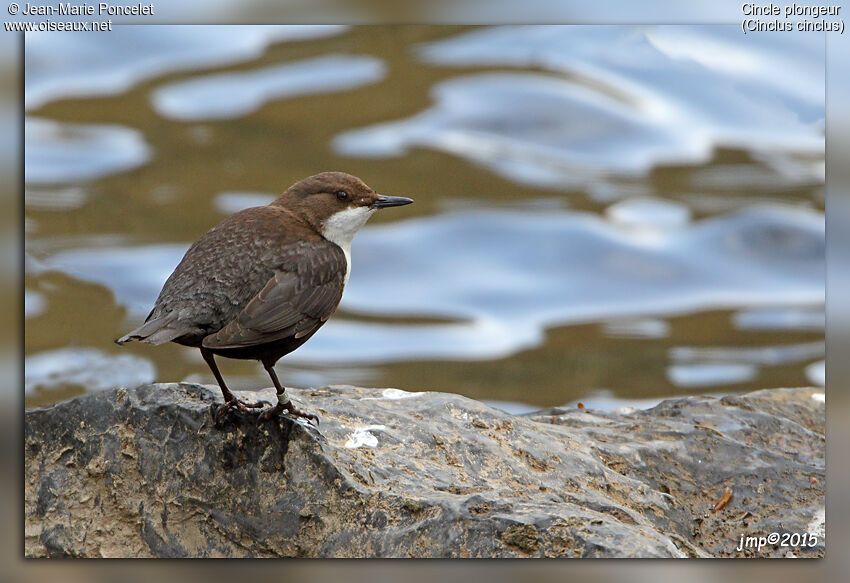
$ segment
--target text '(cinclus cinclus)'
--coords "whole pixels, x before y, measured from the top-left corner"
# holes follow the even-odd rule
[[[171,341],[187,346],[198,347],[220,386],[225,402],[216,415],[218,421],[231,407],[244,412],[270,403],[244,403],[229,391],[214,359],[214,354],[230,358],[259,360],[268,373],[277,391],[278,403],[262,414],[265,420],[285,410],[296,416],[317,420],[317,416],[295,409],[272,368],[280,358],[303,345],[335,312],[350,274],[352,237],[378,209],[412,203],[410,198],[379,195],[357,177],[340,172],[324,172],[299,181],[268,206],[245,209],[224,220],[192,244],[164,286],[144,324],[116,341],[119,345],[135,339],[155,345]]]

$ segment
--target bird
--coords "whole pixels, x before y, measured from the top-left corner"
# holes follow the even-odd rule
[[[193,243],[166,281],[144,323],[115,341],[118,345],[137,340],[156,346],[169,342],[198,348],[221,389],[224,404],[212,412],[217,423],[233,408],[244,413],[267,406],[271,407],[258,416],[266,421],[284,412],[319,424],[316,415],[295,408],[275,372],[276,361],[303,345],[333,315],[340,302],[351,271],[351,245],[354,235],[378,209],[411,204],[412,198],[380,195],[360,179],[344,172],[323,172],[298,181],[268,205],[245,209],[224,219]],[[260,361],[275,386],[278,403],[274,406],[265,401],[250,403],[237,399],[228,388],[216,364],[215,356]]]

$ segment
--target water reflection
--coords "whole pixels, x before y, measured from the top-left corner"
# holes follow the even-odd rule
[[[105,249],[99,246],[78,248],[60,252],[48,259],[49,267],[86,280],[102,284],[112,290],[118,303],[126,307],[132,320],[143,320],[149,312],[164,282],[179,262],[188,247],[187,244],[169,244],[144,247],[124,247],[112,246]]]
[[[519,183],[555,188],[601,179],[610,174],[643,174],[659,163],[706,161],[714,147],[722,145],[750,148],[794,166],[810,178],[822,177],[823,127],[823,45],[816,36],[798,35],[787,45],[771,40],[769,35],[743,39],[732,27],[634,27],[532,26],[489,28],[426,44],[419,52],[427,62],[447,66],[483,66],[540,67],[560,74],[556,76],[524,73],[493,73],[461,76],[439,84],[432,91],[434,106],[410,118],[347,132],[335,139],[334,146],[343,155],[362,157],[400,157],[412,147],[423,146],[460,156]]]
[[[737,347],[677,347],[671,351],[671,358],[675,361],[742,363],[768,366],[789,363],[805,362],[823,356],[825,352],[825,345],[822,341],[813,343],[797,344],[778,346],[768,346],[755,348]]]
[[[610,220],[622,226],[645,231],[659,231],[668,230],[685,226],[690,221],[691,215],[690,210],[684,205],[661,199],[645,197],[632,198],[607,207],[605,213]]]
[[[811,364],[805,370],[807,378],[813,385],[822,386],[826,386],[826,372],[825,361],[822,360]]]
[[[277,196],[263,193],[245,192],[222,192],[215,196],[213,202],[214,207],[223,214],[229,215],[248,208],[258,206],[264,206],[272,202]]]
[[[155,367],[150,361],[131,354],[110,355],[99,350],[90,348],[68,348],[42,352],[27,357],[25,363],[25,390],[28,394],[39,389],[44,390],[57,391],[66,386],[76,386],[88,391],[97,391],[119,386],[135,386],[139,384],[154,382],[156,375]]]
[[[743,330],[794,330],[821,331],[825,330],[825,310],[821,308],[786,308],[782,309],[763,309],[743,310],[735,314],[733,321],[736,328]]]
[[[42,294],[26,289],[24,297],[24,310],[25,318],[35,317],[44,313],[46,309],[46,302],[44,297]]]
[[[669,336],[670,330],[670,325],[665,321],[660,319],[644,318],[629,318],[605,322],[603,328],[605,334],[612,337],[629,338],[664,338]]]
[[[80,208],[87,202],[87,196],[85,190],[80,187],[57,188],[53,187],[31,187],[26,189],[24,196],[26,207],[41,210],[50,210],[63,211]]]
[[[57,99],[85,96],[102,96],[125,91],[141,81],[177,71],[227,65],[260,57],[269,45],[276,42],[311,39],[340,34],[346,27],[333,25],[310,26],[300,25],[254,26],[161,26],[123,25],[113,34],[74,35],[58,33],[32,32],[26,34],[25,68],[26,74],[25,108],[31,111]]]
[[[150,150],[141,133],[133,129],[112,125],[69,124],[28,116],[25,122],[25,179],[27,184],[50,184],[86,181],[135,168],[145,163],[150,157]]]
[[[551,326],[650,314],[667,315],[727,307],[756,307],[779,304],[816,304],[823,301],[824,253],[824,226],[822,214],[779,207],[762,207],[696,222],[687,227],[656,231],[650,240],[619,223],[588,214],[563,211],[546,213],[469,210],[364,229],[354,242],[352,276],[340,306],[351,314],[454,319],[459,322],[416,325],[333,319],[313,340],[286,359],[290,362],[383,362],[430,359],[496,359],[539,344]],[[136,321],[147,314],[166,278],[185,252],[187,245],[156,245],[147,247],[86,248],[63,251],[44,259],[50,267],[108,286]]]
[[[245,72],[210,75],[163,86],[155,91],[151,98],[154,108],[164,117],[183,121],[237,118],[255,111],[269,100],[317,93],[339,91],[357,87],[380,80],[384,75],[384,66],[380,60],[364,56],[331,55]]]
[[[378,188],[416,198],[404,216],[379,217],[354,240],[352,275],[339,313],[310,342],[281,362],[281,379],[296,386],[335,383],[460,392],[519,411],[571,402],[650,404],[683,388],[711,392],[824,382],[823,46],[816,35],[742,37],[736,27],[503,27],[460,30],[428,27],[139,27],[108,35],[27,34],[26,231],[27,403],[43,403],[74,391],[150,380],[214,382],[196,351],[175,346],[114,348],[111,340],[147,315],[160,288],[192,240],[229,213],[271,201],[290,180],[328,168],[353,171]],[[238,388],[265,388],[269,379],[252,363],[224,363]]]
[[[671,365],[667,370],[669,380],[675,385],[686,388],[731,385],[746,382],[756,378],[759,369],[754,365],[742,364],[712,363],[710,364],[689,364]]]

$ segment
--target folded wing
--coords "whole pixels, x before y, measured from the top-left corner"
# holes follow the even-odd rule
[[[325,243],[321,248],[314,248],[301,259],[294,258],[287,266],[286,270],[278,269],[273,276],[234,319],[217,332],[203,339],[202,346],[212,349],[245,348],[290,338],[301,338],[313,333],[331,317],[340,301],[344,287],[345,257],[341,250],[334,245]]]

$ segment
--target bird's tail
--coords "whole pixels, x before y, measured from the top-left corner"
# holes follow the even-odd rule
[[[127,342],[136,340],[155,345],[159,345],[173,340],[187,333],[186,328],[178,324],[171,315],[167,315],[146,322],[139,327],[133,330],[124,336],[115,340],[115,343],[121,345]]]

